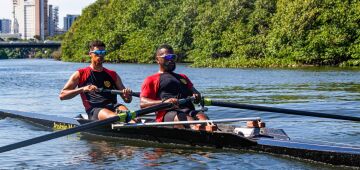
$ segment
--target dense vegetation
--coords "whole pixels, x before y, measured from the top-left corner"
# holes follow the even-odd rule
[[[235,67],[260,67],[314,65],[360,66],[360,2],[355,0],[246,0],[156,0],[99,0],[85,9],[82,14],[64,37],[62,48],[62,59],[66,61],[85,61],[90,59],[86,56],[88,42],[95,39],[103,40],[107,45],[108,54],[107,60],[111,62],[134,62],[149,63],[154,61],[153,54],[156,47],[161,44],[166,43],[173,45],[182,61],[192,62],[194,66]]]
[[[54,58],[56,59],[53,54],[56,54],[53,49],[49,49],[43,48],[45,49],[31,48],[3,48],[5,49],[0,49],[0,59],[10,59],[29,58]]]

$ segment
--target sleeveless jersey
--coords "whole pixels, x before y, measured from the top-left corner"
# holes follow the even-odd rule
[[[193,85],[186,75],[182,74],[170,73],[164,72],[166,73],[157,73],[146,78],[143,83],[141,89],[141,93],[140,97],[144,97],[155,100],[162,100],[170,98],[175,98],[182,99],[192,95],[192,90]],[[166,112],[165,110],[156,112],[156,121],[161,122]],[[190,102],[181,107],[183,107],[194,109],[194,105]]]
[[[87,67],[78,70],[80,74],[80,78],[78,86],[80,88],[89,85],[94,85],[98,87],[98,88],[111,89],[117,89],[115,84],[116,78],[117,80],[116,72],[105,68],[101,72],[93,70],[91,67]],[[116,104],[117,102],[117,96],[113,94],[107,93],[103,93],[96,92],[92,93],[81,93],[81,98],[86,111],[88,111],[96,107],[100,107],[100,108],[104,107],[108,104],[113,103],[111,104]]]

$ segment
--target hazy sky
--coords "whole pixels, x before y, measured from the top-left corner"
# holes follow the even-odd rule
[[[59,27],[62,28],[63,26],[63,17],[67,14],[81,14],[82,9],[92,3],[96,1],[97,0],[48,0],[48,4],[52,4],[54,6],[58,6],[59,8],[59,19],[60,19],[59,23]],[[8,19],[12,19],[12,10],[13,6],[12,4],[13,0],[0,0],[0,19],[4,18]]]

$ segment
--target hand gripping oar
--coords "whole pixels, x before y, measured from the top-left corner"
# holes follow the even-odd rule
[[[206,106],[216,106],[234,108],[244,109],[261,111],[272,112],[288,114],[297,115],[309,116],[316,117],[327,118],[343,120],[360,121],[360,117],[356,117],[340,115],[323,113],[314,112],[297,110],[286,109],[270,107],[245,104],[232,103],[228,102],[216,101],[206,98],[204,98],[202,102],[204,102],[202,104]]]
[[[115,94],[119,94],[117,95],[122,94],[123,94],[123,92],[119,90],[113,90],[107,89],[99,88],[100,93],[101,92]],[[140,92],[133,92],[132,91],[131,96],[140,97]]]
[[[0,153],[24,147],[42,142],[57,138],[79,132],[91,129],[100,126],[109,124],[117,121],[121,121],[128,120],[129,116],[134,117],[140,116],[153,112],[165,109],[170,108],[174,105],[171,103],[164,103],[157,105],[143,109],[131,112],[131,111],[125,113],[121,113],[117,116],[102,120],[88,123],[72,128],[60,131],[55,132],[45,135],[26,140],[19,142],[0,147]],[[185,102],[189,99],[182,99],[178,101],[181,102]]]

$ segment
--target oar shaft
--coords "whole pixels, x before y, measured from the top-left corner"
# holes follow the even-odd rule
[[[115,90],[105,89],[101,89],[101,92],[110,92],[112,94],[117,94],[118,95],[123,94],[123,92],[119,90]],[[140,97],[140,92],[133,92],[132,91],[131,96]]]
[[[245,104],[232,103],[228,102],[217,101],[213,101],[209,99],[205,99],[205,105],[226,107],[253,110],[271,112],[281,113],[288,114],[297,115],[308,116],[326,118],[336,119],[343,120],[360,121],[360,117],[356,117],[340,115],[323,113],[314,112],[297,110],[288,109],[276,108],[272,107],[260,106]]]
[[[147,114],[150,113],[161,110],[166,109],[167,109],[173,106],[173,104],[171,103],[164,103],[157,105],[146,108],[136,111],[136,117],[142,116]]]
[[[19,142],[0,147],[0,153],[12,150],[42,142],[57,138],[75,133],[91,129],[100,126],[106,125],[117,121],[120,120],[120,116],[115,116],[110,118],[98,121],[96,121],[85,124],[72,128],[60,131],[55,132],[45,135],[26,140]],[[140,110],[135,111],[136,116],[141,116],[146,114],[149,113],[164,109],[170,108],[173,105],[170,103],[164,103],[157,105]]]
[[[0,153],[12,150],[19,148],[28,146],[34,144],[46,141],[64,136],[78,132],[89,129],[99,126],[104,125],[115,122],[120,119],[118,118],[120,117],[116,116],[101,121],[97,121],[89,123],[83,125],[68,129],[60,131],[37,137],[8,145],[1,147],[0,148]]]

